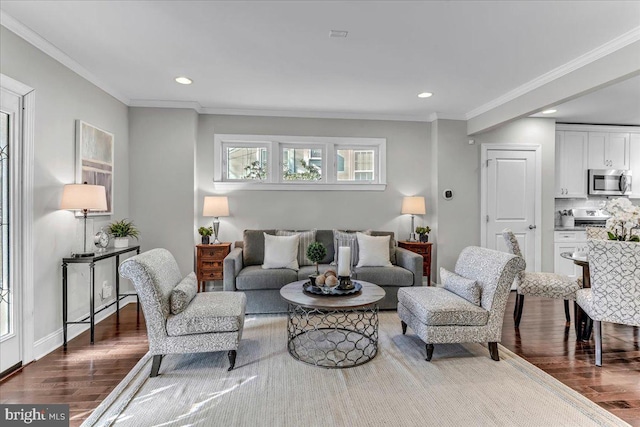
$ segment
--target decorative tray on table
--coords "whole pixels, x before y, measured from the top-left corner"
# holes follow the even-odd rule
[[[303,286],[304,291],[314,294],[318,295],[329,296],[341,296],[354,294],[362,290],[362,286],[359,282],[353,281],[354,287],[353,289],[343,290],[336,287],[332,288],[330,293],[323,293],[321,288],[313,285],[309,282],[304,283]]]

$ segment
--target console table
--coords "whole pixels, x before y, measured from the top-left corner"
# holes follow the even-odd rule
[[[120,294],[119,278],[118,269],[120,262],[120,255],[135,251],[138,255],[140,252],[140,246],[137,245],[124,248],[110,248],[103,252],[97,252],[94,256],[88,257],[70,257],[62,259],[62,294],[63,306],[62,310],[63,320],[63,324],[64,348],[67,349],[67,326],[70,324],[90,324],[90,343],[94,344],[95,319],[95,315],[115,304],[116,304],[116,314],[119,315],[119,304],[120,300],[128,296],[134,296],[138,297],[136,293],[130,293]],[[89,287],[90,285],[90,314],[79,321],[67,321],[68,301],[67,303],[68,283],[68,278],[67,274],[68,264],[88,264],[90,272]],[[102,308],[96,312],[94,296],[95,288],[95,263],[113,257],[116,259],[115,283],[116,287],[116,300]]]
[[[431,286],[431,262],[432,242],[419,242],[399,241],[398,244],[399,247],[403,248],[415,253],[422,255],[423,259],[423,275],[427,277],[427,286]]]

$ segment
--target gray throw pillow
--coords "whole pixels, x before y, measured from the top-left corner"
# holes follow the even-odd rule
[[[276,236],[289,236],[299,234],[299,239],[298,254],[297,258],[299,266],[314,265],[314,263],[307,258],[306,253],[308,246],[312,243],[316,241],[316,234],[317,230],[313,230],[305,231],[299,231],[277,230]]]
[[[453,293],[478,306],[481,306],[481,288],[478,283],[474,280],[466,278],[449,271],[442,267],[440,269],[440,274],[444,288]]]
[[[245,230],[243,234],[243,266],[258,265],[262,265],[264,262],[264,252],[265,242],[263,233],[274,235],[276,234],[276,230]]]
[[[171,313],[175,315],[180,313],[186,309],[197,293],[198,287],[197,279],[195,273],[193,272],[189,274],[189,275],[182,279],[180,283],[173,289],[170,297]]]

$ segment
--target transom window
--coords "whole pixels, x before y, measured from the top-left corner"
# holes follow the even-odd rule
[[[214,181],[220,185],[237,185],[244,189],[288,189],[366,189],[383,190],[386,183],[386,139],[380,138],[294,137],[288,136],[227,135],[217,134],[214,141]]]

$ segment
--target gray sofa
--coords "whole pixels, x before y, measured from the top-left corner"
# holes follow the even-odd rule
[[[276,230],[245,230],[243,241],[235,242],[235,247],[223,261],[224,278],[223,291],[243,291],[247,298],[247,313],[279,313],[287,311],[287,304],[280,296],[279,291],[285,284],[304,279],[315,272],[315,266],[301,266],[298,271],[290,269],[262,269],[264,257],[264,233],[276,235]],[[402,248],[395,247],[394,232],[372,231],[370,235],[377,236],[390,235],[393,243],[391,260],[393,265],[389,267],[364,267],[354,268],[354,278],[380,285],[386,292],[386,296],[379,304],[380,309],[397,309],[397,292],[401,287],[422,286],[422,268],[423,258],[419,255]],[[327,250],[327,255],[319,266],[321,273],[329,269],[337,270],[336,266],[331,264],[334,258],[333,230],[316,230],[316,241],[323,243]]]

